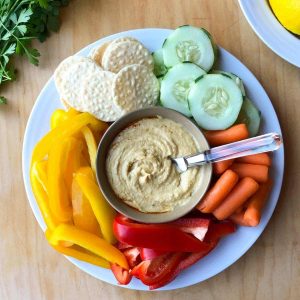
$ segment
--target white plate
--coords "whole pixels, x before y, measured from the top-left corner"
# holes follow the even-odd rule
[[[262,41],[273,51],[282,58],[300,68],[300,39],[295,36],[287,30],[282,26],[274,15],[269,5],[267,0],[238,0],[243,13],[252,28]]]
[[[162,290],[169,290],[184,287],[198,283],[211,277],[222,271],[232,264],[238,259],[251,247],[262,232],[270,219],[277,202],[281,188],[284,168],[284,153],[283,146],[280,150],[274,153],[272,169],[271,173],[274,181],[274,186],[259,226],[255,228],[239,228],[237,232],[223,239],[215,249],[207,256],[187,270],[181,273],[173,282],[162,288]],[[52,76],[41,92],[32,110],[27,126],[24,139],[23,152],[23,173],[26,191],[33,212],[41,228],[45,231],[45,225],[30,186],[29,171],[32,151],[38,140],[44,136],[49,129],[49,122],[52,112],[56,109],[62,107]],[[280,126],[275,112],[270,100],[262,87],[255,77],[244,65],[228,52],[224,49],[220,49],[220,57],[219,59],[220,69],[236,73],[244,81],[249,98],[253,100],[262,113],[263,119],[261,132],[269,132],[274,131],[281,133]],[[171,30],[165,29],[139,29],[120,33],[104,38],[82,49],[78,54],[84,56],[88,54],[91,48],[107,40],[122,36],[131,36],[136,38],[152,51],[160,47],[166,37],[170,34]],[[82,270],[99,279],[113,284],[117,283],[111,271],[79,261],[75,259],[69,258],[69,260]],[[147,290],[147,287],[137,280],[133,279],[130,284],[124,287],[131,289]]]

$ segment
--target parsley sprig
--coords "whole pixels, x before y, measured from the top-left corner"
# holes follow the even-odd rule
[[[39,62],[38,59],[40,55],[39,51],[31,46],[32,40],[37,39],[42,42],[48,37],[51,31],[58,31],[60,25],[59,18],[59,13],[61,6],[66,6],[70,0],[0,0],[0,88],[4,82],[16,80],[16,71],[11,61],[14,55],[24,56],[33,64],[37,66]],[[0,104],[5,104],[7,101],[5,97],[0,96]]]

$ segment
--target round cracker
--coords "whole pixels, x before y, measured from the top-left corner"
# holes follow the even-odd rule
[[[94,61],[89,58],[85,57],[81,57],[80,60],[69,59],[74,63],[70,64],[68,60],[65,64],[62,63],[55,72],[54,76],[56,85],[61,97],[72,107],[80,111],[84,111],[85,104],[80,96],[80,92],[83,80],[89,75],[102,70]]]
[[[132,37],[128,36],[124,36],[126,37],[120,37],[113,40],[112,43],[116,44],[117,43],[130,41],[132,42],[136,42],[140,44],[140,42],[136,39]]]
[[[92,49],[88,56],[93,60],[99,65],[101,66],[102,62],[102,58],[104,53],[106,49],[110,43],[111,42],[105,42],[99,46]]]
[[[147,67],[137,64],[133,64],[125,67],[116,75],[113,86],[113,98],[114,102],[119,108],[127,113],[128,112],[143,108],[154,106],[157,102],[159,94],[159,83],[157,79],[153,73]]]
[[[124,42],[111,43],[106,49],[102,58],[102,65],[104,69],[116,73],[126,66],[130,65],[135,64],[145,65],[148,69],[153,70],[153,58],[150,52],[141,44],[137,42],[131,41],[122,41]]]
[[[107,122],[111,122],[117,120],[124,114],[119,108],[115,106],[112,100],[112,86],[114,81],[115,75],[114,73],[107,71],[99,71],[94,73],[87,76],[82,83],[81,93],[81,97],[85,105],[84,110],[85,111],[90,113],[100,120]]]

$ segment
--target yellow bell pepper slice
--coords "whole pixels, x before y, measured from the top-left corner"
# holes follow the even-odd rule
[[[73,217],[73,221],[75,226],[80,229],[85,230],[98,236],[101,236],[101,233],[99,225],[89,202],[83,194],[76,180],[73,180],[72,187],[72,197]]]
[[[127,261],[123,253],[103,239],[93,234],[77,228],[75,226],[66,224],[60,224],[54,231],[46,235],[50,244],[56,246],[62,241],[66,241],[77,245],[112,263],[115,263],[126,269],[130,269],[129,268]]]
[[[48,195],[47,178],[47,168],[48,162],[45,160],[37,162],[35,164],[37,179],[40,183],[44,190],[47,195]]]
[[[68,120],[68,116],[66,111],[62,109],[56,109],[52,114],[50,120],[50,128],[53,129],[59,126],[63,122]]]
[[[76,180],[80,188],[85,196],[89,201],[96,218],[100,226],[101,232],[104,239],[108,242],[112,244],[116,241],[113,231],[113,221],[116,214],[115,210],[111,207],[105,199],[100,190],[95,180],[92,176],[86,175],[85,171],[81,167],[75,175],[75,180]]]
[[[110,266],[109,262],[101,257],[94,255],[91,253],[86,253],[80,250],[75,248],[74,246],[70,247],[65,247],[58,245],[56,246],[52,246],[54,249],[63,254],[85,262],[105,268],[109,269],[111,267]]]
[[[96,175],[96,161],[97,149],[97,145],[93,134],[90,128],[86,126],[84,127],[83,127],[81,131],[82,131],[84,137],[87,145],[90,161],[90,162],[92,169]]]
[[[64,174],[64,178],[65,182],[70,198],[71,198],[72,194],[72,188],[73,176],[76,171],[82,166],[83,166],[82,162],[82,158],[83,142],[80,140],[70,137],[73,141],[69,143],[69,144],[66,150],[66,155],[65,166],[62,166]]]
[[[48,195],[45,190],[41,183],[41,178],[40,178],[37,166],[40,162],[35,162],[31,167],[30,173],[30,177],[32,189],[36,199],[38,205],[46,225],[51,231],[54,230],[59,223],[58,221],[52,213],[49,207],[49,202]]]
[[[48,183],[49,205],[52,212],[55,216],[60,222],[70,222],[72,218],[72,210],[71,201],[67,187],[64,180],[65,172],[64,172],[66,164],[67,158],[67,152],[70,147],[76,143],[74,138],[69,137],[53,146],[50,150],[48,158]]]
[[[33,151],[32,159],[32,163],[36,161],[41,160],[48,154],[50,149],[54,146],[57,146],[64,139],[71,136],[80,130],[80,129],[88,124],[92,124],[98,127],[102,127],[104,131],[107,127],[106,123],[101,122],[96,119],[88,113],[81,113],[71,118],[64,122],[59,126],[52,130],[47,134],[38,142]]]
[[[80,114],[80,112],[71,107],[67,110],[67,112],[66,113],[68,118],[73,117],[79,114]]]

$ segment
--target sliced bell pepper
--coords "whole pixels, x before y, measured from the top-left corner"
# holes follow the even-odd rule
[[[37,180],[38,180],[45,191],[45,192],[48,196],[47,177],[47,168],[48,162],[45,160],[37,162],[36,162],[35,166],[36,170]]]
[[[65,166],[62,166],[62,170],[64,174],[64,178],[65,182],[70,198],[72,197],[72,189],[73,177],[75,173],[79,168],[83,166],[82,161],[82,157],[83,143],[81,140],[77,139],[74,138],[74,142],[66,149],[66,153]]]
[[[53,129],[57,127],[63,122],[68,120],[67,112],[65,110],[61,109],[56,109],[52,114],[50,120],[50,128]]]
[[[64,172],[67,160],[67,156],[69,149],[76,145],[76,139],[72,137],[68,137],[59,143],[55,146],[50,149],[48,160],[48,183],[49,205],[52,212],[55,216],[60,222],[71,222],[72,218],[72,207],[71,203],[70,194],[68,190],[64,180],[65,172]]]
[[[75,178],[80,188],[85,196],[89,201],[95,216],[100,226],[101,232],[104,239],[111,244],[115,243],[115,238],[112,227],[114,218],[116,214],[114,209],[109,205],[107,201],[106,201],[93,177],[81,173],[85,171],[79,170],[75,173]]]
[[[209,248],[209,245],[197,239],[191,235],[182,231],[178,227],[171,224],[142,224],[134,222],[122,215],[118,214],[114,221],[113,228],[116,236],[119,241],[138,247],[149,248],[157,250],[166,251],[196,252],[203,251]]]
[[[205,242],[212,243],[218,242],[221,238],[236,231],[236,226],[233,222],[228,220],[229,221],[224,221],[217,223],[212,223],[210,227],[209,228],[204,240]]]
[[[94,255],[91,253],[87,253],[75,248],[74,246],[72,247],[65,247],[58,245],[54,246],[52,245],[53,248],[59,252],[63,254],[74,258],[82,261],[108,269],[110,268],[110,266],[109,262],[101,257]]]
[[[153,285],[161,281],[166,277],[172,274],[185,254],[183,253],[169,253],[171,254],[166,254],[150,260],[143,261],[138,265],[132,269],[131,274],[136,277],[140,279],[144,284],[149,285]]]
[[[93,234],[77,228],[75,226],[67,224],[60,224],[51,232],[46,235],[48,240],[51,245],[58,246],[61,241],[69,242],[81,247],[86,250],[93,253],[98,256],[103,258],[109,262],[117,264],[125,269],[129,268],[126,258],[122,252],[113,246],[103,239]]]
[[[47,227],[51,230],[51,231],[55,229],[59,222],[58,221],[52,213],[49,206],[49,202],[48,195],[45,190],[44,186],[42,186],[41,181],[43,181],[40,176],[38,170],[37,165],[41,162],[36,162],[31,166],[30,173],[30,177],[32,189],[34,194],[40,210]]]
[[[66,114],[69,119],[70,118],[75,116],[81,113],[81,112],[78,111],[71,107],[66,111]]]
[[[99,225],[88,200],[83,194],[76,180],[74,178],[72,186],[72,199],[73,215],[73,219],[74,225],[80,229],[85,230],[98,236],[101,236],[101,231]]]
[[[116,264],[111,264],[110,266],[113,273],[119,284],[126,285],[131,281],[132,277],[132,276],[129,271]]]
[[[132,268],[137,265],[141,261],[140,252],[139,248],[135,247],[134,247],[123,250],[123,253],[125,256],[130,267]]]
[[[186,218],[181,218],[174,221],[170,223],[169,224],[177,226],[183,231],[187,233],[189,233],[193,235],[198,239],[202,241],[203,241],[206,234],[208,230],[211,220],[202,218],[190,218],[184,217]]]
[[[151,260],[157,257],[168,253],[169,252],[156,250],[155,249],[145,248],[140,248],[140,256],[142,260]]]
[[[109,126],[107,124],[98,120],[88,113],[81,113],[71,118],[64,122],[59,126],[52,130],[41,139],[36,145],[33,151],[32,159],[32,163],[36,161],[41,160],[48,154],[53,145],[57,146],[64,139],[71,136],[75,133],[79,131],[83,127],[89,124],[101,129],[104,130]]]
[[[95,174],[96,174],[96,161],[97,149],[97,145],[93,134],[90,128],[86,126],[84,126],[81,131],[82,131],[83,134],[87,145],[90,161],[91,167]]]

